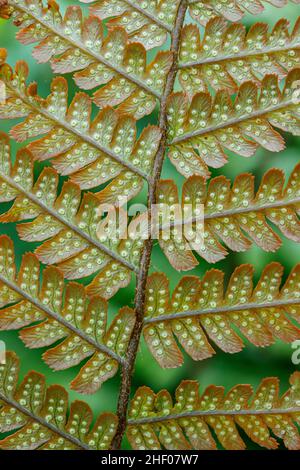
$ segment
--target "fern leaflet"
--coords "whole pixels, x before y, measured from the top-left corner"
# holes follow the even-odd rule
[[[164,448],[172,450],[185,450],[193,448],[199,450],[216,450],[216,440],[211,433],[212,429],[223,449],[232,450],[243,450],[246,446],[237,429],[241,428],[252,441],[268,449],[274,449],[278,448],[278,442],[270,433],[282,440],[287,448],[293,450],[300,450],[300,438],[298,429],[300,412],[300,372],[295,372],[290,378],[290,387],[283,396],[279,396],[279,380],[274,378],[267,378],[263,380],[254,394],[251,385],[237,385],[225,394],[223,387],[209,386],[200,397],[197,381],[182,381],[176,391],[176,401],[174,405],[172,398],[167,390],[163,390],[157,394],[147,387],[141,387],[136,393],[131,403],[129,414],[129,425],[127,429],[127,436],[133,448],[137,450],[150,450]]]
[[[63,339],[61,343],[43,354],[43,359],[53,370],[64,370],[79,364],[86,358],[90,358],[73,381],[71,387],[82,393],[93,393],[101,386],[103,382],[117,373],[119,364],[123,364],[127,346],[135,321],[134,310],[124,307],[114,319],[107,331],[107,302],[98,296],[87,298],[83,285],[69,282],[65,290],[62,273],[56,268],[50,267],[43,272],[43,279],[41,290],[39,285],[40,265],[35,255],[29,253],[24,255],[17,279],[12,240],[3,235],[0,239],[0,249],[2,264],[0,274],[0,299],[1,303],[0,324],[0,330],[18,330],[27,326],[21,331],[20,336],[25,345],[30,348],[47,347]],[[37,322],[35,326],[28,326]]]
[[[7,56],[7,52],[6,49],[2,48],[0,48],[0,65],[4,64],[6,60]]]
[[[104,413],[98,417],[92,429],[91,425],[93,416],[90,407],[84,402],[76,400],[71,404],[69,414],[67,419],[68,405],[68,395],[65,389],[57,384],[46,388],[45,377],[37,372],[29,372],[18,387],[19,361],[15,353],[9,352],[6,355],[6,365],[0,365],[0,432],[17,431],[0,441],[0,450],[33,450],[37,449],[46,450],[101,450],[108,449],[116,431],[117,417],[111,413]]]
[[[54,159],[54,166],[65,175],[71,174],[74,181],[81,185],[85,189],[89,189],[111,180],[110,190],[111,195],[109,201],[104,199],[105,192],[98,195],[103,202],[117,203],[119,195],[129,199],[141,191],[142,179],[148,179],[152,166],[152,161],[155,155],[161,132],[155,126],[150,126],[145,129],[137,143],[135,139],[136,128],[134,120],[130,117],[120,117],[112,108],[106,108],[100,112],[93,122],[90,122],[91,108],[91,100],[85,93],[78,93],[74,98],[69,108],[67,107],[68,89],[66,80],[61,77],[55,78],[52,83],[52,92],[45,101],[36,95],[36,88],[33,83],[27,88],[25,84],[28,73],[27,65],[23,62],[18,62],[14,74],[8,66],[1,66],[0,75],[7,88],[7,100],[5,104],[0,105],[0,118],[5,119],[25,118],[24,122],[17,125],[12,129],[11,135],[19,142],[45,135],[40,139],[31,143],[28,147],[36,159],[41,160]]]
[[[253,82],[246,82],[241,85],[233,104],[228,92],[224,90],[219,91],[213,100],[208,92],[195,94],[190,104],[184,93],[176,93],[170,97],[168,105],[168,118],[169,128],[168,132],[169,152],[169,157],[180,173],[187,177],[196,174],[201,174],[207,178],[209,174],[207,166],[218,168],[223,166],[227,160],[225,149],[245,157],[251,157],[256,151],[259,145],[270,151],[279,152],[285,148],[284,140],[280,134],[274,130],[272,126],[299,136],[299,99],[295,98],[295,82],[299,83],[300,69],[295,69],[288,74],[283,92],[279,90],[277,77],[273,75],[267,75],[263,80],[260,88]]]
[[[125,30],[117,27],[110,31],[107,37],[103,38],[103,30],[102,23],[95,15],[83,20],[81,8],[77,6],[69,6],[63,19],[58,6],[54,1],[49,2],[48,7],[44,8],[40,0],[8,0],[8,5],[12,6],[12,13],[15,23],[22,28],[18,35],[18,39],[24,44],[39,43],[35,48],[33,54],[40,63],[50,61],[54,72],[61,73],[76,72],[74,78],[77,85],[84,89],[92,89],[103,84],[107,85],[94,92],[94,102],[101,107],[121,104],[120,109],[124,114],[131,113],[138,119],[152,112],[156,104],[156,98],[160,99],[165,85],[165,81],[171,64],[171,54],[167,51],[158,53],[152,63],[146,66],[146,56],[144,48],[140,43],[128,44],[128,39]]]
[[[296,242],[300,241],[299,203],[300,199],[300,165],[297,164],[285,186],[284,175],[282,170],[274,168],[266,172],[255,195],[254,188],[254,177],[250,174],[241,174],[235,180],[231,189],[229,180],[224,175],[211,179],[207,188],[204,177],[194,176],[187,179],[182,188],[182,214],[187,203],[192,207],[192,217],[185,220],[176,220],[176,208],[179,203],[178,191],[175,183],[171,180],[161,180],[159,184],[158,193],[159,202],[170,208],[170,213],[174,220],[173,227],[160,225],[159,244],[172,265],[176,270],[190,270],[199,263],[191,251],[193,250],[210,263],[214,263],[224,258],[227,254],[225,247],[219,243],[218,238],[231,250],[241,252],[249,249],[252,241],[263,250],[269,252],[275,252],[281,245],[281,239],[268,224],[267,220],[272,222],[283,235]],[[198,215],[200,204],[204,204],[204,219],[203,236],[195,222],[202,221],[202,214]],[[164,205],[159,214],[164,214]]]
[[[156,394],[146,386],[138,389],[129,409],[133,372],[142,334],[153,357],[163,369],[182,366],[183,350],[195,361],[212,357],[215,346],[228,353],[241,352],[245,340],[257,347],[267,347],[278,339],[288,343],[300,338],[300,264],[296,265],[284,283],[281,263],[269,263],[254,286],[254,268],[247,263],[236,267],[226,287],[223,272],[211,268],[203,277],[183,276],[171,294],[167,277],[158,271],[149,276],[154,238],[176,271],[186,271],[198,266],[198,256],[213,264],[225,258],[229,251],[247,251],[253,242],[263,250],[273,252],[281,246],[281,235],[300,243],[300,163],[296,166],[287,182],[283,171],[273,168],[265,173],[257,190],[252,174],[239,174],[233,183],[223,175],[212,178],[206,185],[211,169],[225,165],[229,152],[249,158],[261,147],[277,153],[285,148],[284,138],[277,130],[300,136],[299,89],[299,19],[291,32],[287,20],[279,20],[271,31],[264,23],[256,23],[248,30],[236,22],[246,13],[259,14],[267,4],[283,8],[288,0],[142,0],[81,0],[90,6],[87,18],[80,6],[61,7],[53,0],[0,0],[0,18],[11,18],[18,29],[17,37],[22,45],[33,45],[32,53],[37,62],[49,62],[54,73],[71,75],[54,77],[48,97],[39,96],[37,83],[28,84],[29,71],[25,61],[18,61],[14,71],[6,62],[6,51],[0,48],[0,119],[19,120],[12,124],[11,138],[26,145],[13,154],[8,136],[0,133],[0,202],[4,204],[0,217],[0,224],[15,223],[20,240],[37,243],[34,253],[24,254],[19,264],[11,238],[0,236],[0,330],[16,330],[27,348],[44,348],[43,361],[55,371],[82,365],[70,387],[77,393],[92,394],[121,368],[121,381],[116,415],[104,412],[91,430],[92,414],[85,402],[75,402],[68,413],[68,396],[61,386],[46,387],[44,377],[31,371],[18,387],[18,358],[10,352],[0,369],[0,432],[9,433],[0,443],[2,449],[120,449],[125,431],[133,449],[245,449],[244,434],[261,447],[277,449],[280,437],[288,449],[300,449],[300,373],[291,375],[291,388],[281,397],[277,378],[264,379],[255,393],[249,385],[237,385],[226,394],[222,387],[210,386],[200,396],[197,381],[183,381],[176,391],[175,404],[166,389]],[[132,272],[137,276],[134,308],[122,307],[108,325],[109,299],[130,283]],[[129,220],[123,206],[130,199],[144,196],[147,185],[147,211]],[[180,193],[173,179],[160,180],[166,155],[185,179]],[[81,90],[71,99],[67,81],[70,77]],[[156,118],[156,105],[160,109],[156,127],[137,120],[145,116],[149,123]],[[35,159],[43,163],[40,174],[34,172]],[[205,27],[188,23],[188,15]],[[81,284],[63,280],[83,279]],[[186,206],[191,209],[186,220]]]
[[[175,23],[179,2],[178,0],[172,1],[147,1],[140,2],[129,0],[80,0],[84,3],[92,4],[90,8],[91,15],[95,15],[103,20],[108,18],[107,26],[109,30],[118,26],[125,29],[131,42],[141,42],[147,50],[161,45],[166,41],[169,32],[171,34]]]
[[[211,0],[205,1],[193,0],[189,0],[190,8],[190,13],[192,17],[204,25],[211,19],[218,16],[222,16],[231,21],[234,22],[241,20],[245,13],[250,13],[253,15],[257,15],[263,12],[266,4],[270,4],[276,7],[284,7],[288,2],[288,0],[256,0],[252,1],[244,0]],[[299,0],[290,0],[294,3],[299,4]]]
[[[207,340],[207,335],[223,352],[236,353],[243,349],[244,344],[236,330],[238,329],[249,342],[259,347],[270,346],[277,338],[288,343],[299,339],[300,331],[288,318],[300,323],[300,299],[299,295],[300,279],[300,264],[293,269],[284,285],[280,288],[284,268],[278,263],[269,264],[264,270],[255,288],[253,286],[253,267],[249,265],[241,265],[234,270],[224,294],[224,272],[213,269],[207,272],[202,281],[194,276],[183,277],[170,298],[168,279],[162,273],[154,273],[148,279],[146,298],[146,310],[144,336],[149,349],[162,368],[179,367],[183,362],[183,357],[177,344],[176,339],[188,354],[195,360],[201,360],[211,357],[215,352]]]
[[[114,229],[109,227],[109,215],[103,219],[97,212],[99,201],[93,194],[85,194],[81,200],[81,193],[77,185],[71,182],[65,182],[57,198],[58,175],[52,168],[45,168],[33,185],[33,164],[30,152],[25,149],[19,150],[14,167],[11,169],[11,162],[9,140],[5,134],[0,135],[1,175],[0,202],[15,201],[9,210],[0,216],[0,223],[16,222],[30,220],[17,226],[19,237],[28,242],[43,242],[36,250],[36,254],[44,264],[56,264],[67,279],[78,279],[97,273],[92,282],[87,288],[88,292],[98,294],[107,299],[113,296],[121,287],[125,287],[129,283],[131,276],[131,271],[137,271],[138,256],[141,245],[141,240],[120,240],[116,233],[109,233]],[[107,230],[101,243],[97,234],[101,227]],[[111,280],[111,286],[107,286],[107,279]],[[134,218],[132,224],[137,223]]]
[[[164,43],[168,32],[171,33],[175,23],[176,15],[180,2],[167,0],[146,0],[139,2],[132,0],[81,0],[82,3],[92,4],[90,8],[90,13],[97,16],[101,19],[111,18],[108,22],[108,28],[111,29],[117,26],[123,27],[127,32],[131,41],[137,41],[143,44],[147,49],[151,49]],[[256,16],[263,11],[265,3],[270,3],[277,7],[282,7],[286,5],[287,0],[256,0],[251,2],[244,0],[211,0],[203,2],[198,0],[188,0],[190,15],[201,24],[205,25],[212,19],[218,17],[222,17],[230,21],[235,22],[239,21],[243,16],[246,11]],[[299,0],[291,0],[298,5]]]
[[[285,77],[288,72],[300,64],[300,36],[299,32],[300,24],[298,19],[293,30],[290,34],[287,21],[283,19],[278,22],[270,33],[268,33],[268,25],[263,23],[255,23],[246,34],[246,28],[241,24],[229,25],[223,18],[215,18],[207,24],[202,42],[200,38],[200,31],[196,25],[186,25],[182,30],[181,46],[179,58],[179,78],[183,89],[191,96],[200,91],[207,91],[207,87],[211,86],[215,89],[226,89],[231,93],[236,92],[240,84],[251,79],[257,81],[267,74],[275,73],[281,79]]]

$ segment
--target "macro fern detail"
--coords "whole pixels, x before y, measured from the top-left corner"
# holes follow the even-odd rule
[[[190,104],[185,94],[179,93],[171,96],[168,103],[169,141],[169,156],[181,173],[186,177],[197,173],[209,177],[207,166],[218,168],[223,166],[227,161],[225,149],[244,157],[252,157],[260,145],[269,151],[278,152],[285,148],[283,137],[274,128],[274,127],[299,136],[299,100],[294,98],[294,83],[299,81],[299,69],[295,69],[287,76],[284,91],[280,92],[276,76],[270,75],[265,76],[259,89],[253,82],[246,82],[241,85],[233,105],[227,91],[222,90],[217,93],[213,101],[208,93],[195,94]]]
[[[5,450],[33,450],[37,449],[50,450],[76,450],[80,449],[91,450],[102,450],[108,448],[116,430],[117,419],[114,415],[109,413],[100,415],[91,431],[92,413],[90,407],[82,401],[76,401],[71,404],[69,417],[67,421],[68,401],[68,395],[65,389],[58,385],[51,386],[46,389],[44,376],[35,372],[29,372],[20,385],[16,387],[19,370],[19,361],[15,353],[8,353],[6,366],[0,365],[0,396],[1,400],[0,417],[0,432],[15,431],[12,435],[0,441],[0,449]]]
[[[117,239],[115,243],[110,240],[107,245],[100,243],[96,235],[99,218],[95,210],[98,203],[97,198],[91,194],[86,194],[81,201],[81,194],[77,185],[70,182],[66,182],[57,198],[58,175],[54,170],[49,168],[43,171],[33,187],[33,158],[28,150],[19,150],[13,170],[9,165],[10,159],[8,138],[3,134],[1,142],[3,172],[0,178],[2,180],[1,195],[1,202],[15,201],[12,207],[5,213],[1,214],[0,223],[16,222],[32,219],[32,221],[18,225],[18,231],[20,238],[28,242],[45,242],[37,248],[36,253],[40,260],[46,264],[56,264],[68,279],[77,279],[98,272],[92,283],[91,288],[95,291],[97,284],[97,293],[108,299],[121,287],[127,284],[130,280],[130,270],[135,271],[135,266],[116,252],[111,250],[112,245],[117,245],[122,252],[122,243]],[[104,284],[107,276],[114,278],[114,288],[109,288]],[[129,249],[127,256],[131,255]],[[130,245],[135,246],[135,241]]]
[[[170,209],[170,214],[174,218],[173,226],[159,227],[161,234],[159,243],[170,262],[177,270],[190,270],[199,263],[191,251],[196,251],[200,256],[210,263],[214,263],[224,258],[227,254],[227,250],[219,241],[223,242],[231,250],[239,252],[249,249],[252,241],[262,249],[268,252],[273,252],[279,249],[281,245],[281,240],[267,222],[271,221],[282,234],[292,240],[299,242],[300,230],[298,214],[298,208],[300,191],[299,180],[299,165],[297,165],[285,186],[284,173],[278,169],[271,169],[264,176],[256,194],[254,190],[254,177],[250,174],[242,174],[237,177],[231,187],[230,181],[222,176],[211,179],[207,188],[205,178],[195,175],[186,180],[183,185],[181,202],[174,182],[170,180],[161,180],[158,189],[158,198],[161,204],[167,205]],[[183,209],[185,204],[189,204],[192,208],[190,218],[185,221],[176,220],[176,204],[181,204]],[[193,228],[197,221],[202,219],[202,214],[198,214],[200,204],[204,206],[204,220],[203,235],[197,232],[197,226]],[[187,234],[181,230],[182,225],[187,227]],[[191,238],[187,237],[190,231],[194,234]]]
[[[300,131],[300,19],[293,15],[300,0],[141,0],[83,0],[77,2],[46,0],[0,0],[0,91],[0,393],[0,450],[118,450],[122,449],[178,451],[239,450],[255,448],[300,450],[300,373],[292,367],[299,364],[300,324],[300,263],[296,256],[300,237],[300,166],[297,149]],[[68,406],[68,388],[73,396],[85,395],[85,401],[76,400]],[[276,360],[276,377],[262,378],[262,366],[271,374]],[[288,389],[282,394],[279,381],[287,383],[287,369],[291,375]],[[46,379],[53,383],[53,374],[61,384],[46,386]],[[167,389],[178,383],[174,399]],[[224,383],[228,389],[207,382],[212,376],[215,383]],[[27,371],[19,382],[19,369]],[[199,393],[199,382],[205,386]]]
[[[82,285],[74,283],[68,284],[64,293],[64,286],[62,273],[58,269],[50,267],[44,271],[41,289],[39,291],[39,276],[40,266],[36,257],[32,254],[24,255],[19,273],[16,280],[12,241],[4,236],[0,238],[0,250],[2,262],[0,277],[0,297],[1,301],[0,330],[7,330],[22,329],[20,337],[26,346],[30,348],[48,347],[63,339],[60,344],[44,353],[43,357],[46,363],[55,370],[67,369],[80,363],[86,358],[90,357],[90,363],[85,364],[71,386],[82,393],[91,393],[99,388],[103,382],[116,373],[124,355],[134,322],[134,312],[128,308],[123,308],[115,318],[109,330],[106,332],[107,312],[107,303],[100,297],[93,296],[88,302]],[[35,326],[29,326],[37,322]]]
[[[290,274],[285,284],[280,288],[283,272],[282,266],[275,262],[266,266],[255,288],[253,286],[253,265],[241,265],[233,271],[225,293],[224,289],[224,273],[215,269],[208,271],[202,280],[194,276],[183,277],[170,298],[168,281],[162,273],[156,273],[150,276],[148,281],[144,335],[150,351],[163,368],[179,367],[183,362],[183,357],[174,338],[195,361],[210,358],[215,352],[209,343],[208,338],[226,353],[237,353],[243,349],[244,343],[236,331],[237,328],[249,342],[259,347],[270,346],[276,338],[286,342],[292,342],[298,339],[300,331],[291,320],[299,322],[299,299],[300,265],[296,266]]]
[[[270,3],[276,7],[284,7],[288,2],[288,0],[260,0],[252,2],[245,0],[238,0],[230,1],[232,0],[219,1],[211,0],[204,2],[197,0],[190,0],[190,10],[191,16],[204,25],[211,19],[218,16],[221,16],[233,22],[240,21],[244,15],[248,12],[253,15],[257,15],[263,12],[264,8]],[[290,0],[294,3],[298,4],[300,0]]]
[[[108,25],[109,30],[117,26],[124,28],[129,36],[129,39],[133,42],[141,42],[147,50],[162,45],[172,31],[175,23],[178,7],[180,2],[177,0],[173,2],[168,1],[164,2],[157,1],[153,2],[148,1],[140,3],[135,1],[111,0],[80,0],[84,3],[91,4],[90,9],[90,13],[102,19],[109,18]]]
[[[278,441],[271,436],[270,429],[277,438],[283,439],[286,447],[293,450],[298,450],[300,446],[299,432],[296,425],[299,424],[299,373],[295,372],[290,378],[290,388],[280,397],[278,380],[271,378],[264,379],[254,393],[250,385],[237,385],[224,395],[224,387],[210,386],[199,396],[198,383],[194,381],[183,381],[176,390],[176,399],[175,404],[167,390],[163,390],[156,394],[147,387],[139,388],[131,404],[127,436],[134,448],[139,450],[146,449],[160,449],[161,444],[165,449],[176,450],[192,449],[207,450],[216,449],[216,442],[210,431],[212,428],[223,449],[231,450],[245,450],[245,444],[239,434],[238,428],[242,429],[251,440],[268,449],[277,449]]]
[[[79,87],[89,89],[108,83],[108,85],[95,92],[94,98],[95,104],[102,105],[122,104],[121,108],[123,113],[130,113],[140,118],[152,111],[163,90],[166,75],[170,66],[170,53],[161,51],[146,70],[145,51],[141,44],[129,45],[125,29],[114,28],[104,40],[102,29],[102,24],[96,17],[89,17],[83,21],[81,9],[75,6],[68,9],[63,20],[58,5],[54,2],[49,3],[48,8],[44,8],[39,1],[17,1],[9,0],[8,5],[12,7],[12,15],[18,26],[26,25],[18,33],[18,39],[24,44],[39,42],[38,46],[34,48],[34,56],[40,62],[46,62],[51,60],[53,71],[59,73],[76,72],[74,78]]]
[[[0,111],[1,119],[13,119],[26,116],[24,123],[19,124],[12,129],[11,134],[17,141],[22,142],[46,133],[46,136],[35,143],[30,144],[29,148],[36,159],[44,160],[56,157],[56,166],[64,174],[76,173],[75,180],[81,181],[85,174],[90,179],[89,186],[83,185],[84,189],[99,185],[122,173],[122,166],[134,171],[129,173],[123,173],[121,177],[133,178],[136,173],[145,178],[147,174],[143,169],[138,168],[140,162],[148,172],[151,167],[151,156],[155,153],[155,143],[159,136],[159,131],[151,127],[145,130],[145,140],[152,143],[152,150],[142,151],[146,144],[142,137],[135,149],[135,123],[131,118],[120,120],[114,111],[107,109],[100,113],[93,123],[90,123],[91,105],[90,98],[81,92],[75,97],[69,109],[67,109],[67,82],[62,78],[54,79],[52,83],[52,93],[45,102],[40,100],[32,84],[27,90],[25,83],[29,71],[25,63],[19,62],[16,67],[15,75],[8,67],[3,66],[0,75],[9,90],[10,84],[13,79],[14,88],[9,92],[7,104]],[[117,155],[122,153],[122,148],[135,163],[136,167],[130,161],[126,163]],[[98,174],[101,169],[102,176],[93,183],[93,174],[97,170]],[[132,181],[132,187],[138,189],[140,180]],[[81,162],[76,157],[82,153]],[[79,171],[89,165],[89,170]],[[109,147],[112,142],[115,148]],[[64,158],[58,158],[63,154]],[[146,156],[150,158],[143,160]]]
[[[268,33],[268,25],[261,23],[255,23],[247,33],[242,24],[229,25],[221,18],[218,17],[208,22],[202,42],[199,29],[194,25],[187,25],[182,32],[180,56],[180,78],[183,89],[191,95],[200,91],[206,91],[209,85],[216,89],[226,89],[234,93],[240,84],[251,79],[256,80],[264,75],[272,73],[277,74],[279,78],[284,78],[288,72],[299,65],[299,44],[300,40],[299,33],[299,22],[296,23],[290,34],[288,28],[288,22],[284,20],[278,22],[270,33]]]

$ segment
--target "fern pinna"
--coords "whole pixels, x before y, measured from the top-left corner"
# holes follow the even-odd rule
[[[81,367],[72,375],[71,390],[84,394],[98,393],[101,403],[101,385],[120,371],[120,386],[117,406],[99,416],[92,427],[93,415],[88,403],[76,400],[68,409],[68,392],[60,385],[45,386],[45,376],[31,370],[18,386],[19,361],[15,353],[7,351],[5,363],[0,366],[0,449],[88,450],[120,449],[126,437],[135,450],[245,449],[248,441],[272,450],[282,444],[289,449],[300,449],[299,424],[300,409],[299,372],[291,374],[289,390],[280,395],[278,378],[263,379],[254,393],[250,385],[237,385],[225,393],[222,386],[208,386],[201,394],[196,380],[183,380],[176,390],[174,402],[166,389],[156,393],[146,385],[134,391],[133,376],[140,345],[144,343],[160,368],[178,368],[185,361],[203,361],[215,355],[217,347],[226,353],[238,353],[248,344],[264,348],[278,341],[289,343],[300,340],[300,265],[296,261],[289,273],[278,261],[270,259],[259,271],[246,261],[233,267],[229,280],[219,266],[181,276],[172,288],[164,270],[151,264],[154,248],[163,267],[167,261],[175,271],[189,271],[208,263],[213,265],[256,246],[258,250],[274,253],[286,239],[300,243],[300,163],[288,169],[272,168],[255,177],[248,172],[220,175],[218,168],[239,165],[240,158],[283,151],[289,136],[300,136],[300,19],[291,25],[283,18],[271,26],[260,21],[247,28],[239,21],[262,12],[266,6],[285,7],[287,0],[250,1],[146,0],[82,0],[85,5],[59,6],[54,0],[2,0],[0,8],[4,26],[13,21],[21,47],[29,45],[37,63],[50,63],[54,76],[49,81],[50,91],[45,98],[39,91],[38,83],[30,81],[30,69],[23,59],[14,64],[4,48],[0,48],[0,80],[4,95],[0,105],[0,118],[6,120],[10,133],[0,133],[0,199],[1,203],[0,272],[0,331],[17,330],[26,348],[44,348],[42,359],[53,371]],[[118,305],[122,290],[135,283],[135,297]],[[188,221],[177,216],[178,206],[183,213],[187,204],[190,208]],[[135,202],[146,200],[146,211],[134,211]],[[11,236],[7,223],[14,225],[14,242]],[[130,201],[129,218],[124,207]],[[157,208],[155,223],[153,207]]]

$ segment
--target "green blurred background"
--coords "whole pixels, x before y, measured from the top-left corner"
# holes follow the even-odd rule
[[[228,389],[236,383],[249,383],[256,386],[264,376],[280,376],[282,390],[288,385],[288,377],[297,367],[292,364],[291,359],[292,351],[291,346],[278,341],[272,346],[266,349],[257,349],[245,340],[245,348],[240,354],[231,355],[222,353],[216,346],[216,355],[211,359],[201,362],[194,362],[185,353],[185,362],[181,368],[173,370],[163,370],[157,365],[142,341],[138,355],[132,389],[133,392],[140,385],[148,385],[156,391],[165,387],[172,393],[182,379],[198,379],[202,389],[209,384],[223,385]],[[282,168],[288,176],[299,160],[300,140],[286,135],[287,149],[279,154],[272,154],[264,150],[259,150],[253,158],[249,159],[231,155],[226,166],[219,170],[213,172],[213,175],[223,174],[233,180],[235,176],[243,172],[251,172],[257,176],[257,184],[265,171],[272,167]],[[246,253],[238,254],[231,253],[225,261],[217,263],[214,267],[225,270],[227,279],[234,268],[241,263],[249,262],[255,265],[256,280],[264,267],[271,260],[282,262],[285,268],[285,276],[299,260],[300,246],[284,238],[282,246],[275,254],[268,254],[255,247]],[[31,47],[21,46],[15,39],[16,28],[9,22],[0,20],[0,46],[8,49],[8,63],[13,66],[18,59],[26,60],[30,66],[30,79],[38,82],[40,95],[48,95],[52,74],[49,64],[39,66],[30,55]],[[44,350],[31,350],[25,349],[16,332],[0,333],[0,339],[6,343],[7,349],[14,350],[21,357],[21,377],[31,368],[47,375],[48,384],[58,383],[69,389],[69,384],[78,371],[79,367],[60,372],[54,372],[45,365],[40,357]],[[116,377],[104,384],[101,390],[93,396],[83,397],[90,405],[96,414],[104,410],[115,411],[117,402],[120,376]],[[289,18],[292,28],[300,10],[299,6],[292,4],[280,9],[269,6],[258,19],[273,26],[280,17]],[[156,244],[153,254],[152,271],[163,271],[168,275],[172,289],[182,276],[172,269]],[[17,264],[19,265],[23,253],[34,249],[36,245],[21,242],[18,238],[14,224],[0,225],[0,233],[5,233],[14,239],[17,256]],[[134,297],[134,279],[131,285],[119,292],[110,303],[110,315],[113,316],[122,305],[132,305]],[[181,186],[183,179],[167,161],[164,166],[163,177],[174,178]],[[190,273],[202,276],[210,267],[202,259],[198,268]],[[150,118],[144,119],[140,126],[156,122],[157,110]],[[244,17],[244,23],[249,27],[256,19],[251,15]],[[7,133],[12,124],[1,121],[0,128]],[[146,187],[144,192],[132,202],[144,202],[146,198]],[[70,95],[73,96],[75,89],[73,80],[69,76]],[[70,4],[76,4],[72,1],[58,1],[63,9]],[[78,393],[70,391],[71,399],[83,399]],[[42,165],[36,164],[36,174],[40,172]],[[6,208],[2,205],[1,212]],[[250,444],[251,449],[256,447]],[[125,441],[124,447],[128,448]],[[14,144],[14,150],[18,147]]]

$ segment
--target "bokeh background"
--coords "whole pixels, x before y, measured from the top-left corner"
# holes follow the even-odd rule
[[[240,354],[231,355],[222,353],[215,345],[216,353],[214,357],[202,362],[194,362],[185,353],[185,362],[181,368],[173,370],[163,370],[157,365],[142,341],[137,360],[132,390],[142,385],[148,385],[156,391],[166,387],[172,393],[182,379],[197,379],[200,383],[201,389],[210,384],[223,385],[228,389],[237,383],[249,383],[256,387],[264,376],[279,376],[283,390],[288,384],[288,376],[298,367],[291,362],[292,347],[279,341],[267,349],[257,349],[245,340],[245,348]],[[265,171],[272,167],[282,168],[288,176],[300,159],[300,140],[286,135],[287,149],[279,154],[272,154],[264,150],[259,150],[253,158],[247,159],[231,155],[228,162],[222,169],[212,172],[214,176],[224,174],[232,180],[241,172],[252,172],[257,178],[257,184]],[[225,270],[227,280],[234,268],[241,263],[250,262],[255,266],[256,280],[266,264],[271,261],[278,261],[285,266],[285,277],[300,258],[300,246],[284,238],[282,246],[275,254],[268,254],[255,247],[246,253],[238,254],[231,253],[225,261],[217,263],[214,267]],[[41,358],[43,350],[29,350],[24,347],[16,332],[1,332],[0,337],[6,344],[7,350],[14,350],[21,357],[21,378],[30,368],[46,374],[48,384],[58,383],[66,387],[69,391],[71,399],[83,399],[80,395],[68,389],[70,382],[78,371],[79,367],[60,372],[54,372],[45,365]],[[10,21],[0,20],[0,46],[8,49],[8,63],[13,66],[19,60],[26,60],[30,67],[30,79],[38,82],[40,95],[48,95],[52,74],[49,64],[39,65],[31,56],[31,46],[20,46],[15,37],[16,29]],[[97,414],[104,410],[115,411],[117,402],[120,376],[118,375],[106,383],[99,392],[92,396],[83,397]],[[280,17],[289,19],[292,28],[300,11],[299,5],[290,4],[279,10],[271,6],[267,7],[264,13],[257,18],[246,16],[243,21],[248,27],[256,20],[266,22],[272,27]],[[163,271],[169,276],[171,289],[175,286],[181,275],[172,269],[156,244],[153,254],[152,271]],[[0,225],[0,233],[5,233],[14,239],[17,256],[17,264],[19,265],[23,253],[34,249],[36,245],[21,242],[18,238],[14,224]],[[132,306],[135,285],[133,279],[129,287],[119,292],[110,303],[110,312],[111,318],[123,304]],[[162,177],[173,178],[181,185],[183,179],[166,160]],[[201,276],[211,267],[201,259],[199,267],[190,273]],[[157,111],[140,123],[140,128],[149,122],[156,123]],[[2,120],[0,124],[1,131],[7,132],[12,124]],[[63,9],[68,5],[80,2],[59,0],[59,4]],[[146,198],[146,187],[144,192],[132,202],[144,202]],[[70,95],[74,95],[75,87],[71,77],[69,77]],[[36,175],[40,172],[42,165],[36,163]],[[5,205],[1,205],[1,212],[5,209]],[[250,443],[250,448],[257,448]],[[124,448],[128,448],[125,440]],[[13,144],[14,151],[17,146]]]

